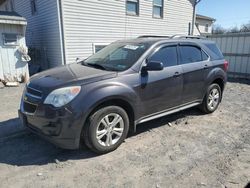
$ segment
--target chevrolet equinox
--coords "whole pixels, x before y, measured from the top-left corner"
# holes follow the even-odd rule
[[[228,64],[214,42],[202,38],[182,37],[173,37],[169,38],[144,36],[133,40],[118,41],[109,45],[85,60],[45,71],[33,76],[25,87],[21,101],[19,115],[22,123],[32,131],[60,147],[67,149],[78,149],[83,143],[96,153],[106,153],[115,150],[126,138],[129,130],[135,131],[138,124],[189,108],[197,106],[205,113],[211,113],[216,110],[221,100],[227,77]]]

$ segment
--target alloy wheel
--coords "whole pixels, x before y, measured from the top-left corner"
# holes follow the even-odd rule
[[[208,105],[211,110],[213,110],[218,106],[220,98],[220,93],[218,89],[217,88],[213,88],[210,92],[209,94],[208,101]]]
[[[124,129],[124,121],[122,117],[119,114],[115,113],[110,113],[101,119],[97,127],[96,132],[96,137],[100,145],[101,144],[103,146],[111,146],[117,143],[121,137],[123,133]]]

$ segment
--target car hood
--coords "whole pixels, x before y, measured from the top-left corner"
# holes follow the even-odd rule
[[[44,89],[48,90],[55,89],[60,87],[64,87],[72,85],[81,85],[106,79],[115,77],[118,74],[115,72],[113,72],[97,69],[90,67],[84,66],[80,64],[74,63],[75,64],[71,64],[64,66],[58,67],[39,73],[31,77],[31,79],[29,85],[30,87],[43,91]]]

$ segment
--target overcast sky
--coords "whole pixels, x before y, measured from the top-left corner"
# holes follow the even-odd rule
[[[197,13],[215,18],[217,21],[214,23],[220,25],[223,27],[228,28],[236,26],[240,27],[241,25],[242,24],[250,22],[250,0],[201,0],[197,7]]]

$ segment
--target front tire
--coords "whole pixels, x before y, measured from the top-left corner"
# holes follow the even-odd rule
[[[200,107],[201,111],[203,111],[205,113],[212,113],[218,108],[220,101],[221,103],[222,94],[220,86],[218,84],[214,83],[215,84],[211,84],[208,88],[206,94]]]
[[[127,136],[129,128],[129,119],[127,114],[125,110],[120,107],[116,106],[109,106],[100,109],[93,113],[88,120],[88,121],[84,128],[83,133],[83,137],[84,141],[88,148],[97,153],[102,154],[110,152],[116,150],[120,146]]]

